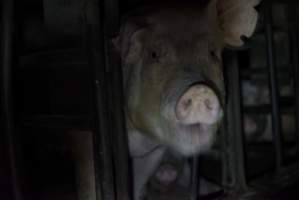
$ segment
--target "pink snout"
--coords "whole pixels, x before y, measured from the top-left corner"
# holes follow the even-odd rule
[[[199,84],[192,86],[180,97],[175,109],[177,119],[180,123],[188,125],[189,124],[197,124],[195,123],[209,124],[207,125],[213,124],[221,118],[222,114],[222,109],[218,98],[215,92],[209,86],[202,84]]]

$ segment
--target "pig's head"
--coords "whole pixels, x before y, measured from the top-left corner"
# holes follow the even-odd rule
[[[129,128],[136,130],[186,155],[196,153],[208,149],[211,145],[223,114],[224,98],[225,93],[222,72],[222,64],[221,51],[225,45],[236,46],[242,45],[241,36],[249,36],[253,33],[257,19],[257,14],[254,8],[260,0],[218,0],[202,1],[198,0],[197,3],[185,1],[180,4],[171,3],[154,9],[144,10],[142,15],[131,15],[122,25],[120,34],[116,41],[117,47],[120,51],[123,65],[126,102],[126,111]]]

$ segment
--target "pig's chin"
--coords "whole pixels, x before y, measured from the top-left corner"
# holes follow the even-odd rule
[[[186,125],[178,123],[172,124],[174,123],[166,123],[168,126],[165,130],[169,134],[163,134],[164,136],[167,135],[167,137],[163,138],[163,135],[161,139],[164,140],[164,143],[174,150],[186,156],[189,156],[200,153],[203,153],[209,150],[213,144],[216,136],[217,127],[217,123],[210,125],[200,123],[190,124]]]
[[[173,148],[174,148],[181,153],[188,156],[191,155],[199,153],[203,153],[209,150],[214,142],[217,125],[209,125],[198,123],[194,124],[191,124],[187,125],[181,124],[177,124],[173,135],[172,144]]]
[[[189,156],[200,153],[204,153],[211,149],[212,146],[216,137],[216,133],[218,128],[219,121],[212,124],[207,124],[198,122],[196,123],[188,124],[182,123],[176,118],[175,114],[172,109],[173,105],[169,104],[163,108],[164,109],[162,113],[163,123],[160,124],[159,132],[160,132],[159,136],[163,143],[167,145],[174,150],[186,156]]]

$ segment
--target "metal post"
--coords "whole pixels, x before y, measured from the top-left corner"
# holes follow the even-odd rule
[[[110,125],[113,144],[112,146],[114,163],[116,167],[115,170],[115,175],[116,199],[119,200],[131,200],[132,198],[131,177],[130,162],[128,146],[128,141],[125,123],[124,103],[123,88],[123,78],[121,65],[119,53],[115,51],[116,49],[112,43],[112,38],[118,34],[119,28],[119,17],[118,0],[106,0],[105,3],[104,22],[106,54],[106,67],[109,73],[109,87],[108,91],[109,99],[108,103],[110,118]]]
[[[227,78],[228,90],[227,88],[228,98],[227,114],[228,122],[228,138],[229,158],[228,162],[230,162],[229,167],[231,176],[230,180],[233,187],[238,190],[243,191],[247,190],[247,183],[245,165],[245,151],[243,130],[242,113],[241,97],[240,82],[240,75],[237,56],[235,52],[227,52],[227,55],[230,62],[227,64],[226,68],[228,76]]]
[[[298,53],[297,42],[297,38],[296,33],[291,24],[290,26],[290,30],[292,54],[292,60],[294,76],[294,82],[295,100],[295,107],[296,131],[296,136],[295,136],[297,141],[296,148],[298,154],[299,150],[299,62],[298,58],[299,54]]]
[[[221,182],[223,187],[229,187],[229,186],[231,182],[230,177],[231,179],[229,166],[229,151],[227,147],[228,147],[227,134],[228,133],[227,126],[224,125],[227,124],[227,117],[224,117],[223,121],[221,125],[219,133],[220,133],[220,139],[221,143],[220,147],[221,155],[221,168],[222,178],[221,176],[222,181]]]
[[[89,0],[90,5],[87,14],[87,39],[89,39],[89,47],[91,58],[91,63],[93,67],[95,100],[96,108],[96,124],[98,129],[95,133],[94,141],[95,145],[95,162],[97,199],[109,200],[131,200],[130,170],[129,165],[128,142],[126,133],[123,102],[122,72],[119,55],[115,52],[111,42],[112,37],[116,35],[119,27],[118,6],[118,0],[112,0],[108,1]]]
[[[2,31],[1,46],[1,85],[0,83],[1,91],[1,100],[3,115],[4,136],[6,140],[8,151],[10,174],[11,179],[9,184],[12,186],[13,199],[17,200],[21,200],[21,193],[18,181],[18,176],[16,160],[16,155],[14,142],[14,123],[12,99],[12,73],[13,47],[14,25],[14,0],[2,0],[1,21],[2,28],[0,30]]]
[[[282,146],[281,127],[281,120],[279,100],[279,92],[277,74],[277,70],[275,56],[273,32],[272,23],[272,14],[271,5],[270,1],[265,3],[265,23],[266,39],[267,51],[267,55],[269,74],[269,80],[271,99],[271,106],[272,114],[271,112],[272,120],[272,129],[275,148],[276,158],[276,169],[279,170],[281,169],[283,162]]]
[[[199,159],[196,155],[195,157],[193,157],[191,161],[192,165],[191,182],[191,196],[190,200],[199,200],[200,198],[199,190],[200,184],[199,186],[200,182],[199,167]]]
[[[95,110],[95,121],[94,121],[96,129],[94,132],[94,156],[95,174],[96,196],[97,200],[115,200],[114,179],[113,165],[109,124],[110,126],[107,104],[108,106],[107,87],[108,89],[107,80],[107,73],[105,63],[105,49],[103,23],[103,14],[98,0],[87,0],[86,3],[87,3],[85,15],[86,21],[86,33],[87,49],[91,68],[91,77],[93,77],[93,87]]]

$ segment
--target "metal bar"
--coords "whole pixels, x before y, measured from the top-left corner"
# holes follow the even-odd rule
[[[227,142],[225,137],[227,133],[226,128],[222,122],[221,127],[220,134],[221,148],[220,146],[221,154],[221,168],[222,178],[221,176],[222,182],[221,180],[222,186],[227,187],[229,184],[229,174],[228,163],[227,146]],[[224,120],[226,120],[225,118]]]
[[[265,3],[265,23],[266,39],[267,51],[267,55],[269,74],[269,81],[271,98],[271,102],[272,114],[271,113],[272,121],[272,128],[275,148],[276,158],[276,169],[279,170],[281,169],[283,162],[283,151],[282,147],[281,126],[280,112],[278,83],[277,74],[277,70],[275,57],[274,42],[272,26],[272,14],[271,5],[270,1]]]
[[[117,0],[105,0],[104,8],[104,23],[105,29],[104,31],[106,36],[110,37],[114,37],[119,31],[119,21],[120,23],[119,16],[119,1]]]
[[[258,66],[260,67],[256,68],[242,69],[241,73],[242,77],[250,77],[256,75],[265,75],[265,78],[268,74],[268,70],[267,67],[262,66]],[[285,66],[281,66],[281,67],[277,69],[279,73],[280,78],[279,76],[278,78],[283,79],[289,77],[292,72],[291,73],[290,67],[292,66],[286,65]]]
[[[97,165],[101,165],[96,185],[98,193],[98,200],[101,187],[102,199],[106,200],[131,200],[131,191],[129,162],[128,145],[125,123],[123,105],[122,78],[122,72],[120,63],[120,59],[114,50],[111,43],[111,37],[117,34],[118,28],[118,1],[108,1],[102,2],[101,6],[102,10],[96,11],[99,5],[97,0],[93,0],[94,13],[101,13],[99,14],[94,14],[90,28],[91,28],[93,51],[92,57],[94,69],[96,87],[95,91],[97,95],[96,101],[97,109],[97,122],[99,126],[99,132],[95,136],[95,141],[96,155],[100,154],[101,163],[96,157],[96,172],[98,168]],[[99,185],[98,181],[101,181],[101,185]],[[97,42],[97,38],[101,38]]]
[[[272,113],[272,106],[269,104],[258,104],[260,105],[256,105],[244,106],[243,112],[250,114],[251,113],[269,114]],[[281,107],[281,113],[293,113],[293,108],[295,104],[295,99],[286,97],[285,98],[281,98],[279,102]]]
[[[199,162],[199,158],[196,156],[194,157],[193,157],[191,161],[192,165],[191,183],[191,193],[190,200],[199,200],[200,198],[199,190],[200,184]]]
[[[299,64],[298,55],[299,57],[297,43],[298,42],[295,30],[294,29],[292,24],[290,24],[290,31],[291,41],[292,55],[292,59],[294,78],[294,82],[295,100],[295,117],[296,123],[295,122],[296,133],[297,147],[296,149],[298,154],[299,152]]]
[[[121,64],[117,64],[118,59],[112,54],[116,55],[116,53],[112,53],[109,57],[110,62],[108,66],[110,71],[109,82],[110,80],[110,87],[109,106],[110,122],[111,134],[113,143],[112,147],[113,151],[113,157],[115,168],[115,173],[116,199],[118,200],[131,200],[131,191],[131,179],[130,160],[128,146],[128,141],[125,123],[123,105],[122,80],[122,73],[120,68]]]
[[[13,195],[13,199],[18,200],[22,199],[20,188],[18,180],[18,174],[16,161],[16,157],[14,135],[14,123],[12,99],[12,67],[13,53],[14,19],[14,0],[2,0],[2,5],[1,3],[2,11],[1,21],[0,24],[2,25],[2,29],[0,29],[2,31],[1,50],[1,69],[2,73],[0,88],[1,86],[1,96],[3,116],[3,120],[4,132],[8,150],[10,174],[11,178],[10,182],[12,189]]]
[[[231,75],[228,70],[231,61],[230,60],[231,55],[229,51],[224,51],[222,56],[223,58],[224,76],[226,84],[226,90],[227,94],[226,99],[226,106],[225,113],[223,121],[223,123],[221,123],[220,135],[221,147],[221,151],[222,173],[222,185],[226,187],[232,186],[234,184],[232,178],[233,175],[231,170],[232,158],[231,152],[232,152],[230,147],[229,149],[231,135],[233,131],[231,127],[232,127],[230,123],[231,116],[231,112],[227,112],[229,111],[229,102],[227,97],[230,91],[229,92],[230,84],[230,75]]]
[[[230,61],[226,67],[227,73],[229,77],[227,77],[228,87],[228,105],[227,110],[228,124],[229,128],[228,128],[230,152],[229,155],[230,156],[229,161],[230,162],[229,167],[231,171],[231,182],[234,188],[238,190],[245,191],[247,188],[247,180],[245,166],[245,154],[244,137],[243,130],[242,113],[241,98],[240,79],[240,75],[238,63],[237,54],[233,52],[227,53]]]
[[[98,0],[87,0],[88,5],[85,12],[86,22],[86,38],[88,45],[88,54],[90,57],[90,63],[92,68],[91,72],[93,77],[95,113],[95,123],[96,129],[94,133],[94,154],[96,193],[97,200],[115,200],[114,176],[113,165],[109,127],[110,124],[107,106],[108,102],[107,91],[108,87],[107,82],[107,73],[105,65],[105,49],[103,23],[103,13]]]
[[[296,149],[297,155],[299,152],[299,57],[298,59],[299,54],[297,53],[299,53],[297,45],[298,45],[298,41],[296,33],[298,32],[298,29],[294,28],[296,27],[296,22],[291,18],[292,14],[296,16],[296,8],[295,8],[288,4],[287,9],[288,9],[290,14],[288,14],[288,29],[290,38],[291,54],[291,58],[292,70],[294,81],[294,88],[295,95],[294,93],[295,99],[295,119],[296,123],[295,124],[295,131]]]
[[[132,200],[131,175],[130,160],[128,146],[128,141],[125,123],[124,105],[123,86],[123,78],[121,64],[119,54],[114,47],[112,43],[112,37],[115,37],[119,30],[119,19],[118,0],[105,0],[105,20],[104,24],[105,29],[106,63],[107,70],[109,71],[109,105],[110,123],[112,139],[114,143],[112,147],[113,151],[113,156],[115,168],[115,176],[116,198],[118,200]]]
[[[278,3],[286,4],[290,4],[294,6],[298,5],[298,1],[296,0],[273,0],[273,2]]]
[[[80,115],[76,116],[66,115],[24,115],[26,116],[21,116],[20,121],[21,125],[23,125],[29,127],[41,127],[51,129],[59,128],[60,129],[67,129],[86,130],[90,130],[91,128],[91,120],[90,116]]]

